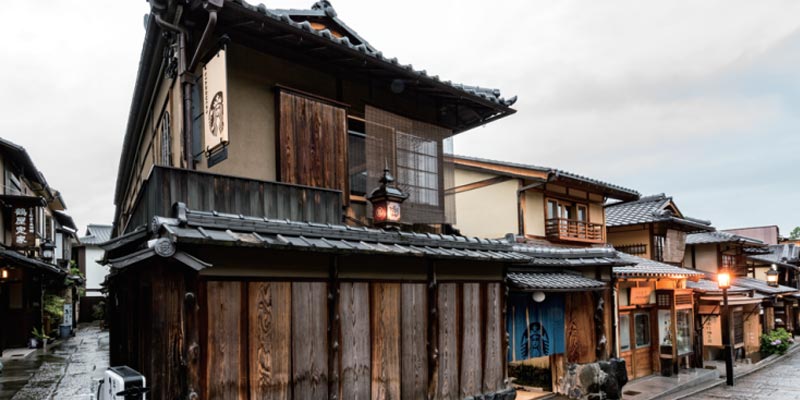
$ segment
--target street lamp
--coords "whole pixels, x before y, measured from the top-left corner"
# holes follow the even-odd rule
[[[778,287],[779,285],[779,277],[780,273],[778,272],[777,267],[774,263],[771,267],[766,273],[766,280],[768,285],[772,287]]]
[[[731,285],[731,277],[729,268],[722,268],[717,275],[718,286],[722,290],[723,300],[723,306],[721,314],[722,320],[722,341],[724,349],[724,353],[726,366],[726,382],[728,386],[734,386],[733,357],[733,351],[731,343],[730,315],[728,303],[728,296],[727,292]]]

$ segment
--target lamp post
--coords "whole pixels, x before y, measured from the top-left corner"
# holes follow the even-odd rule
[[[726,366],[726,382],[728,386],[734,386],[733,357],[733,351],[731,341],[730,316],[728,302],[728,296],[727,291],[731,285],[731,276],[728,268],[722,268],[717,275],[718,285],[722,292],[723,297],[722,318],[722,341],[724,349],[724,353]]]
[[[779,278],[780,274],[775,264],[772,264],[771,268],[766,272],[766,280],[768,285],[772,287],[778,287],[779,285]]]

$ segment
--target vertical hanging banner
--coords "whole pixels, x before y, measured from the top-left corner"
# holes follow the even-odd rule
[[[27,248],[35,246],[35,223],[34,216],[35,208],[31,207],[14,207],[12,213],[13,221],[12,225],[13,239],[13,246],[19,248]]]
[[[203,69],[203,95],[204,111],[203,115],[204,131],[204,146],[207,153],[211,153],[228,143],[228,97],[227,78],[226,51],[223,47],[207,62]]]

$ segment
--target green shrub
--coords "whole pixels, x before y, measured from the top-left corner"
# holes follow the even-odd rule
[[[94,320],[104,320],[105,318],[105,302],[103,301],[98,302],[100,303],[95,304],[92,308],[92,316]]]
[[[761,351],[770,354],[784,354],[793,343],[794,345],[794,340],[791,334],[782,328],[778,328],[777,330],[761,335]]]
[[[514,383],[526,386],[539,387],[546,391],[552,391],[551,370],[530,365],[524,364],[509,364],[508,376],[516,378]]]
[[[44,313],[49,317],[51,322],[59,322],[63,318],[64,306],[64,298],[56,295],[48,294],[44,298]]]

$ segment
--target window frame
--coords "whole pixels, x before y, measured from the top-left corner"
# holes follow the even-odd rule
[[[641,349],[651,347],[652,343],[652,330],[650,314],[643,312],[633,313],[633,328],[634,334],[633,343],[636,349]],[[647,329],[646,333],[643,337],[647,339],[647,342],[640,345],[638,342],[638,338],[636,326],[639,317],[643,317],[646,318],[647,324]]]

